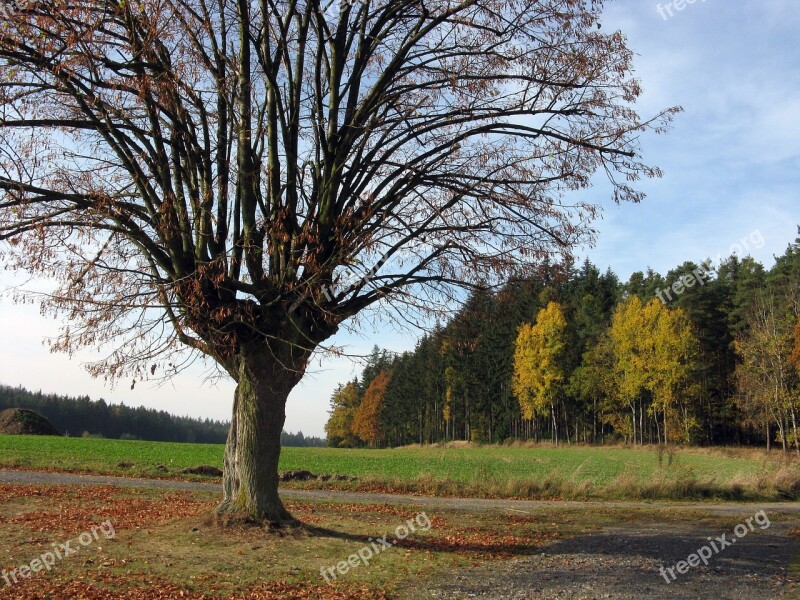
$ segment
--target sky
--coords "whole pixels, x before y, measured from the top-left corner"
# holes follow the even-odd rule
[[[769,267],[795,238],[800,220],[800,12],[795,0],[671,0],[659,3],[648,0],[618,0],[607,5],[602,23],[603,31],[623,30],[636,56],[635,69],[645,91],[637,106],[642,116],[650,116],[669,106],[683,106],[669,135],[646,135],[641,143],[645,160],[664,169],[665,177],[638,183],[648,196],[641,204],[614,205],[603,181],[586,193],[606,210],[595,226],[599,233],[594,247],[577,249],[579,257],[587,257],[602,270],[610,266],[622,280],[649,267],[662,273],[688,260],[696,262],[731,254],[750,255]],[[96,356],[89,351],[72,357],[49,353],[42,340],[57,335],[59,322],[41,316],[36,305],[14,305],[8,297],[0,295],[0,383],[53,393],[84,395],[130,406],[145,406],[181,415],[229,420],[235,384],[227,380],[208,380],[208,369],[198,364],[163,385],[139,384],[132,390],[123,382],[112,388],[101,380],[92,379],[81,365]],[[359,373],[364,365],[355,358],[316,356],[302,382],[289,397],[285,430],[323,437],[332,390]],[[401,331],[393,324],[365,321],[359,324],[360,333],[343,331],[329,342],[356,356],[367,354],[374,344],[397,352],[412,349],[422,332],[416,329]],[[18,281],[0,272],[0,289]]]

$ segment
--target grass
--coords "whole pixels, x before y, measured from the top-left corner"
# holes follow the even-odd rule
[[[196,444],[81,438],[0,435],[0,465],[60,471],[75,471],[108,474],[128,474],[158,476],[157,465],[164,465],[171,471],[208,464],[222,468],[223,446],[215,444]],[[132,463],[133,467],[125,469],[118,466],[122,463]]]
[[[470,447],[455,445],[376,450],[319,448],[283,448],[280,469],[357,476],[357,483],[338,483],[337,487],[435,494],[547,498],[669,499],[704,498],[768,500],[800,498],[800,467],[779,453],[725,449],[684,449],[666,452],[653,448],[600,447],[510,447],[502,446]],[[222,468],[223,445],[23,436],[0,436],[0,466],[141,476],[175,476],[181,469],[206,464]],[[321,485],[318,481],[302,484],[306,488]],[[169,471],[165,474],[155,468],[163,464]]]

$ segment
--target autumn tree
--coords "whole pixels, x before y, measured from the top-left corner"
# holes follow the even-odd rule
[[[652,394],[651,413],[657,416],[660,410],[662,417],[663,429],[662,433],[665,445],[672,439],[690,443],[698,424],[695,414],[695,407],[698,397],[695,375],[699,348],[694,329],[684,310],[667,308],[660,301],[652,300],[644,309],[652,315],[650,331],[643,331],[641,335],[650,337],[653,342],[653,354],[650,366],[650,379],[648,387]]]
[[[363,441],[374,447],[378,445],[383,441],[384,431],[382,420],[382,410],[384,405],[386,393],[391,376],[385,371],[381,371],[373,380],[364,393],[364,397],[355,412],[352,427],[353,434]]]
[[[696,369],[697,341],[693,328],[683,309],[670,309],[654,298],[644,305],[637,295],[619,303],[614,313],[608,335],[609,352],[602,355],[611,357],[610,381],[605,383],[605,389],[613,390],[608,397],[612,406],[610,416],[617,419],[624,406],[630,411],[631,427],[616,425],[621,430],[630,430],[635,442],[644,443],[644,422],[647,415],[661,418],[655,420],[656,427],[662,426],[657,436],[667,442],[672,438],[689,442],[697,425],[693,402],[697,395],[692,389],[693,378]]]
[[[792,342],[792,351],[789,358],[789,362],[800,373],[800,318],[799,316],[793,330]]]
[[[565,380],[563,361],[565,349],[565,334],[567,325],[562,308],[558,303],[551,302],[538,313],[535,324],[524,324],[520,327],[515,346],[513,379],[512,384],[514,393],[518,399],[524,418],[530,419],[535,415],[548,414],[552,417],[554,440],[558,445],[558,422],[556,412],[557,403],[563,391]]]
[[[71,352],[83,346],[108,347],[107,358],[90,367],[95,376],[138,379],[179,368],[175,350],[181,345],[209,358],[237,383],[225,456],[224,497],[218,511],[280,522],[291,519],[278,496],[278,463],[287,396],[304,374],[310,358],[344,323],[368,307],[383,310],[394,305],[407,319],[415,311],[441,308],[463,288],[523,275],[546,257],[557,258],[588,237],[599,206],[563,195],[587,186],[596,170],[609,175],[615,201],[640,200],[631,182],[660,173],[640,160],[638,142],[646,130],[663,130],[675,109],[643,121],[632,108],[642,89],[632,74],[632,54],[622,33],[600,29],[601,0],[529,0],[501,3],[478,0],[373,0],[329,6],[316,1],[88,0],[66,3],[42,0],[11,14],[0,30],[0,238],[6,265],[55,280],[43,308],[69,318],[53,349]]]
[[[335,447],[352,447],[356,441],[353,432],[353,420],[361,399],[358,381],[354,380],[344,385],[338,385],[331,397],[331,410],[329,419],[325,426],[328,445]]]
[[[797,317],[782,311],[775,298],[761,292],[750,307],[746,333],[739,335],[735,343],[737,352],[741,358],[741,364],[737,365],[736,372],[741,407],[747,420],[754,424],[758,422],[766,428],[768,448],[769,446],[771,425],[775,426],[784,452],[793,445],[800,459],[800,399],[793,385],[796,375],[793,365],[794,327]]]
[[[611,398],[615,405],[608,415],[628,410],[630,415],[630,427],[626,427],[630,432],[635,444],[637,440],[637,429],[639,430],[638,439],[641,440],[641,423],[644,418],[643,395],[647,389],[649,381],[648,367],[653,358],[651,350],[652,346],[647,339],[642,339],[648,329],[645,321],[644,308],[639,297],[634,295],[618,304],[613,315],[609,333],[612,354],[613,358],[611,375],[615,392]]]

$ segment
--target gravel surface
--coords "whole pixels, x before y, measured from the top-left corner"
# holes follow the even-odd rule
[[[449,574],[423,593],[418,589],[401,591],[401,598],[582,600],[701,599],[758,600],[776,598],[800,598],[800,578],[788,575],[789,564],[798,559],[798,539],[787,536],[789,528],[798,524],[783,521],[763,530],[758,528],[710,558],[708,566],[701,564],[682,576],[675,571],[676,580],[667,583],[659,571],[661,566],[672,567],[708,542],[707,537],[715,538],[724,532],[674,523],[609,527],[600,532],[560,541],[544,549],[544,553],[511,561],[480,566]]]

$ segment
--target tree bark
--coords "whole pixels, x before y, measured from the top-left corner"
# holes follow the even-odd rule
[[[794,442],[796,452],[799,460],[800,458],[800,439],[798,436],[798,427],[796,413],[794,406],[790,406],[790,410]]]
[[[280,438],[285,420],[285,406],[289,393],[302,377],[302,369],[297,370],[275,357],[266,347],[255,351],[249,349],[240,355],[232,418],[224,455],[223,502],[216,508],[217,515],[235,515],[273,523],[283,523],[294,520],[285,508],[278,494],[280,445]]]

